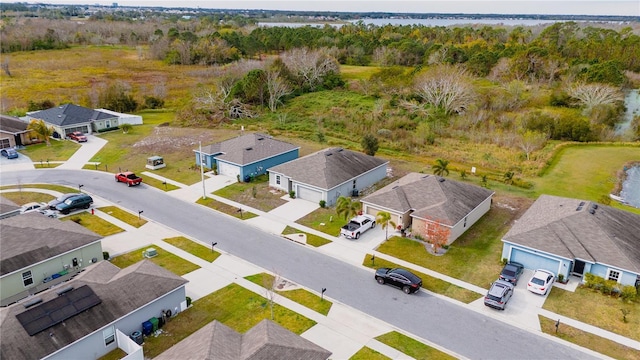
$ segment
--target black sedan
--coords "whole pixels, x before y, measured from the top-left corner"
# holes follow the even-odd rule
[[[518,278],[519,278],[523,271],[524,267],[522,264],[515,262],[508,262],[504,267],[499,277],[500,280],[508,281],[514,285],[517,285]]]
[[[407,294],[413,293],[419,290],[422,285],[422,281],[419,277],[405,269],[397,268],[389,269],[391,268],[380,268],[376,270],[375,279],[380,284],[389,284],[400,288]]]

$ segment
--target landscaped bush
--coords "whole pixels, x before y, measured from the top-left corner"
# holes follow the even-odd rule
[[[622,299],[629,301],[634,300],[637,295],[637,289],[633,286],[629,285],[622,287],[621,295]]]
[[[601,293],[606,295],[610,295],[614,297],[622,297],[624,300],[631,301],[635,299],[637,294],[637,289],[633,286],[628,285],[624,286],[613,280],[605,280],[604,278],[595,275],[591,273],[587,273],[584,277],[585,283],[587,287],[601,292]]]

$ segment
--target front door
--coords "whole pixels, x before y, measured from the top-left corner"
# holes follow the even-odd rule
[[[585,263],[582,261],[576,259],[574,264],[573,271],[571,271],[575,274],[582,275],[584,271]]]

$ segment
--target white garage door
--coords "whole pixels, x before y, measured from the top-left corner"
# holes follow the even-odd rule
[[[235,178],[240,174],[240,170],[238,166],[237,166],[222,162],[220,162],[219,165],[219,173],[222,175],[230,176],[234,178]]]
[[[526,268],[534,270],[537,269],[543,269],[548,270],[556,274],[558,273],[560,261],[522,250],[513,248],[510,259],[511,261],[518,262],[524,265]]]
[[[296,187],[298,190],[296,194],[296,197],[302,199],[310,201],[317,203],[321,200],[322,200],[322,193],[319,191],[301,186]]]

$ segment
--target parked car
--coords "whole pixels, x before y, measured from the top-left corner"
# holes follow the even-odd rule
[[[494,308],[500,310],[504,310],[508,301],[512,297],[514,289],[514,285],[510,282],[502,280],[496,280],[491,286],[489,290],[484,299],[484,303],[486,306]]]
[[[57,218],[57,212],[53,210],[47,209],[41,209],[40,208],[39,213],[51,218]]]
[[[9,159],[13,159],[18,158],[18,152],[13,148],[7,148],[0,150],[0,155]]]
[[[399,268],[380,268],[376,270],[375,277],[376,281],[380,284],[389,284],[400,288],[407,294],[414,293],[419,290],[422,285],[422,281],[419,277],[407,270]]]
[[[48,203],[48,208],[52,210],[56,210],[56,206],[61,203],[62,203],[69,198],[81,194],[79,193],[67,193],[57,197],[56,199],[52,200]]]
[[[141,177],[137,176],[135,173],[131,172],[120,172],[122,173],[117,173],[115,174],[115,178],[116,182],[123,182],[127,184],[129,186],[139,185],[143,181]]]
[[[542,269],[537,269],[532,277],[529,281],[527,285],[527,289],[532,292],[537,294],[546,295],[549,290],[554,282],[555,276],[552,272]]]
[[[366,214],[364,215],[359,215],[351,219],[349,223],[345,225],[341,228],[341,234],[347,238],[358,239],[362,233],[366,232],[366,231],[375,227],[375,217],[371,215]]]
[[[511,283],[516,287],[518,280],[524,269],[524,265],[516,262],[509,262],[504,266],[498,279],[502,280],[507,281]]]
[[[87,138],[82,132],[78,131],[73,131],[75,132],[72,132],[67,135],[69,139],[74,140],[78,142],[87,142]]]
[[[49,206],[45,203],[32,202],[22,205],[20,212],[22,214],[38,211],[42,209],[44,209],[48,207]]]
[[[75,196],[73,196],[67,199],[63,202],[57,205],[56,204],[56,209],[61,213],[66,215],[72,211],[78,209],[88,209],[91,205],[93,203],[93,199],[89,195],[85,194],[78,194]]]

